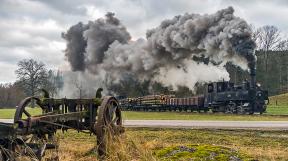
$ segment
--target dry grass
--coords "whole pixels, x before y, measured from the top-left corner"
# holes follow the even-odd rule
[[[91,136],[86,134],[80,134],[72,131],[65,134],[57,134],[60,138],[59,156],[61,161],[75,161],[73,160],[85,161],[89,160],[94,161],[100,160],[97,155],[96,148],[96,141],[95,136]],[[133,137],[127,136],[125,134],[119,137],[113,138],[113,142],[110,142],[108,146],[109,148],[108,154],[104,160],[110,161],[114,161],[143,160],[151,161],[156,160],[152,153],[151,148],[147,148],[144,142],[143,145],[144,140],[140,139],[141,138],[136,139]]]
[[[219,130],[206,130],[172,129],[144,129],[127,129],[125,134],[119,138],[115,138],[113,143],[109,147],[109,153],[106,159],[108,161],[127,161],[131,160],[136,161],[145,161],[162,160],[154,155],[155,151],[159,150],[166,147],[172,146],[194,144],[207,145],[218,145],[234,149],[255,159],[263,161],[283,160],[288,160],[288,136],[286,131],[282,132],[268,131]],[[94,149],[96,142],[95,136],[90,136],[86,134],[81,134],[70,130],[67,134],[57,134],[60,139],[60,146],[59,150],[60,160],[69,161],[80,160],[84,161],[88,160],[97,161],[97,154]]]

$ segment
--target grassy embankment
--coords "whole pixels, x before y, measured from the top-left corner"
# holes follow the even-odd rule
[[[273,96],[269,98],[270,101],[269,106],[267,110],[267,113],[270,114],[288,114],[288,93],[287,93],[285,94],[284,94]]]
[[[107,161],[115,161],[119,160],[124,161],[135,160],[133,161],[144,160],[148,161],[159,160],[188,160],[188,158],[193,158],[193,160],[219,160],[223,161],[230,160],[226,158],[237,157],[243,160],[251,160],[251,158],[263,161],[280,161],[288,160],[288,138],[287,131],[280,132],[272,131],[254,131],[232,130],[205,130],[173,129],[147,129],[139,128],[137,129],[127,129],[124,135],[110,146],[111,149],[108,156]],[[97,156],[93,149],[95,146],[95,136],[70,131],[67,133],[58,133],[60,148],[59,150],[60,160],[67,161],[77,160],[81,161],[90,160],[96,160]],[[193,147],[192,150],[187,149],[187,147]],[[233,155],[227,154],[227,151]]]

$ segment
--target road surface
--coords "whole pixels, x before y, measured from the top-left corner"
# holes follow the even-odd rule
[[[124,126],[127,127],[158,127],[179,128],[195,128],[199,129],[203,128],[222,129],[267,129],[284,130],[288,130],[288,121],[208,121],[180,120],[125,120],[124,122]]]
[[[0,122],[7,123],[13,123],[13,119],[0,119]]]
[[[207,121],[181,120],[124,120],[124,126],[127,127],[148,127],[175,128],[194,128],[199,129],[203,128],[212,129],[261,129],[282,130],[288,130],[288,121]],[[0,119],[0,122],[11,123],[14,121],[11,119]]]

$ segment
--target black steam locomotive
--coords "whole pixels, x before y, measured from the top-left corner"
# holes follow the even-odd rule
[[[259,85],[252,86],[247,80],[240,85],[234,85],[234,83],[224,81],[222,82],[217,82],[208,84],[208,90],[204,97],[204,108],[211,109],[212,112],[216,112],[235,113],[243,114],[247,113],[252,114],[256,112],[261,114],[266,111],[266,106],[268,103],[268,93],[266,90],[262,90]]]
[[[255,76],[255,69],[250,70],[251,77],[251,81],[245,81],[239,85],[235,85],[231,82],[225,81],[211,83],[207,85],[207,92],[203,95],[196,96],[183,98],[176,98],[172,95],[152,95],[135,98],[129,98],[120,100],[120,104],[123,110],[144,111],[196,111],[200,112],[202,111],[206,112],[210,110],[214,113],[217,112],[229,113],[246,114],[260,113],[261,114],[266,111],[266,106],[269,102],[268,95],[268,91],[261,89],[260,85],[256,85]]]
[[[256,84],[256,72],[255,68],[251,68],[250,74],[251,78],[249,83],[247,80],[240,85],[235,85],[230,82],[217,82],[208,84],[208,88],[207,93],[204,100],[204,107],[212,110],[212,112],[238,113],[243,114],[247,113],[252,114],[256,112],[261,114],[266,111],[266,105],[269,103],[268,92],[267,90],[262,90],[260,86]]]

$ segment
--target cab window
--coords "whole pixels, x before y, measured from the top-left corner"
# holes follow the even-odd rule
[[[209,84],[208,87],[208,93],[212,93],[214,88],[213,85],[214,84]]]

